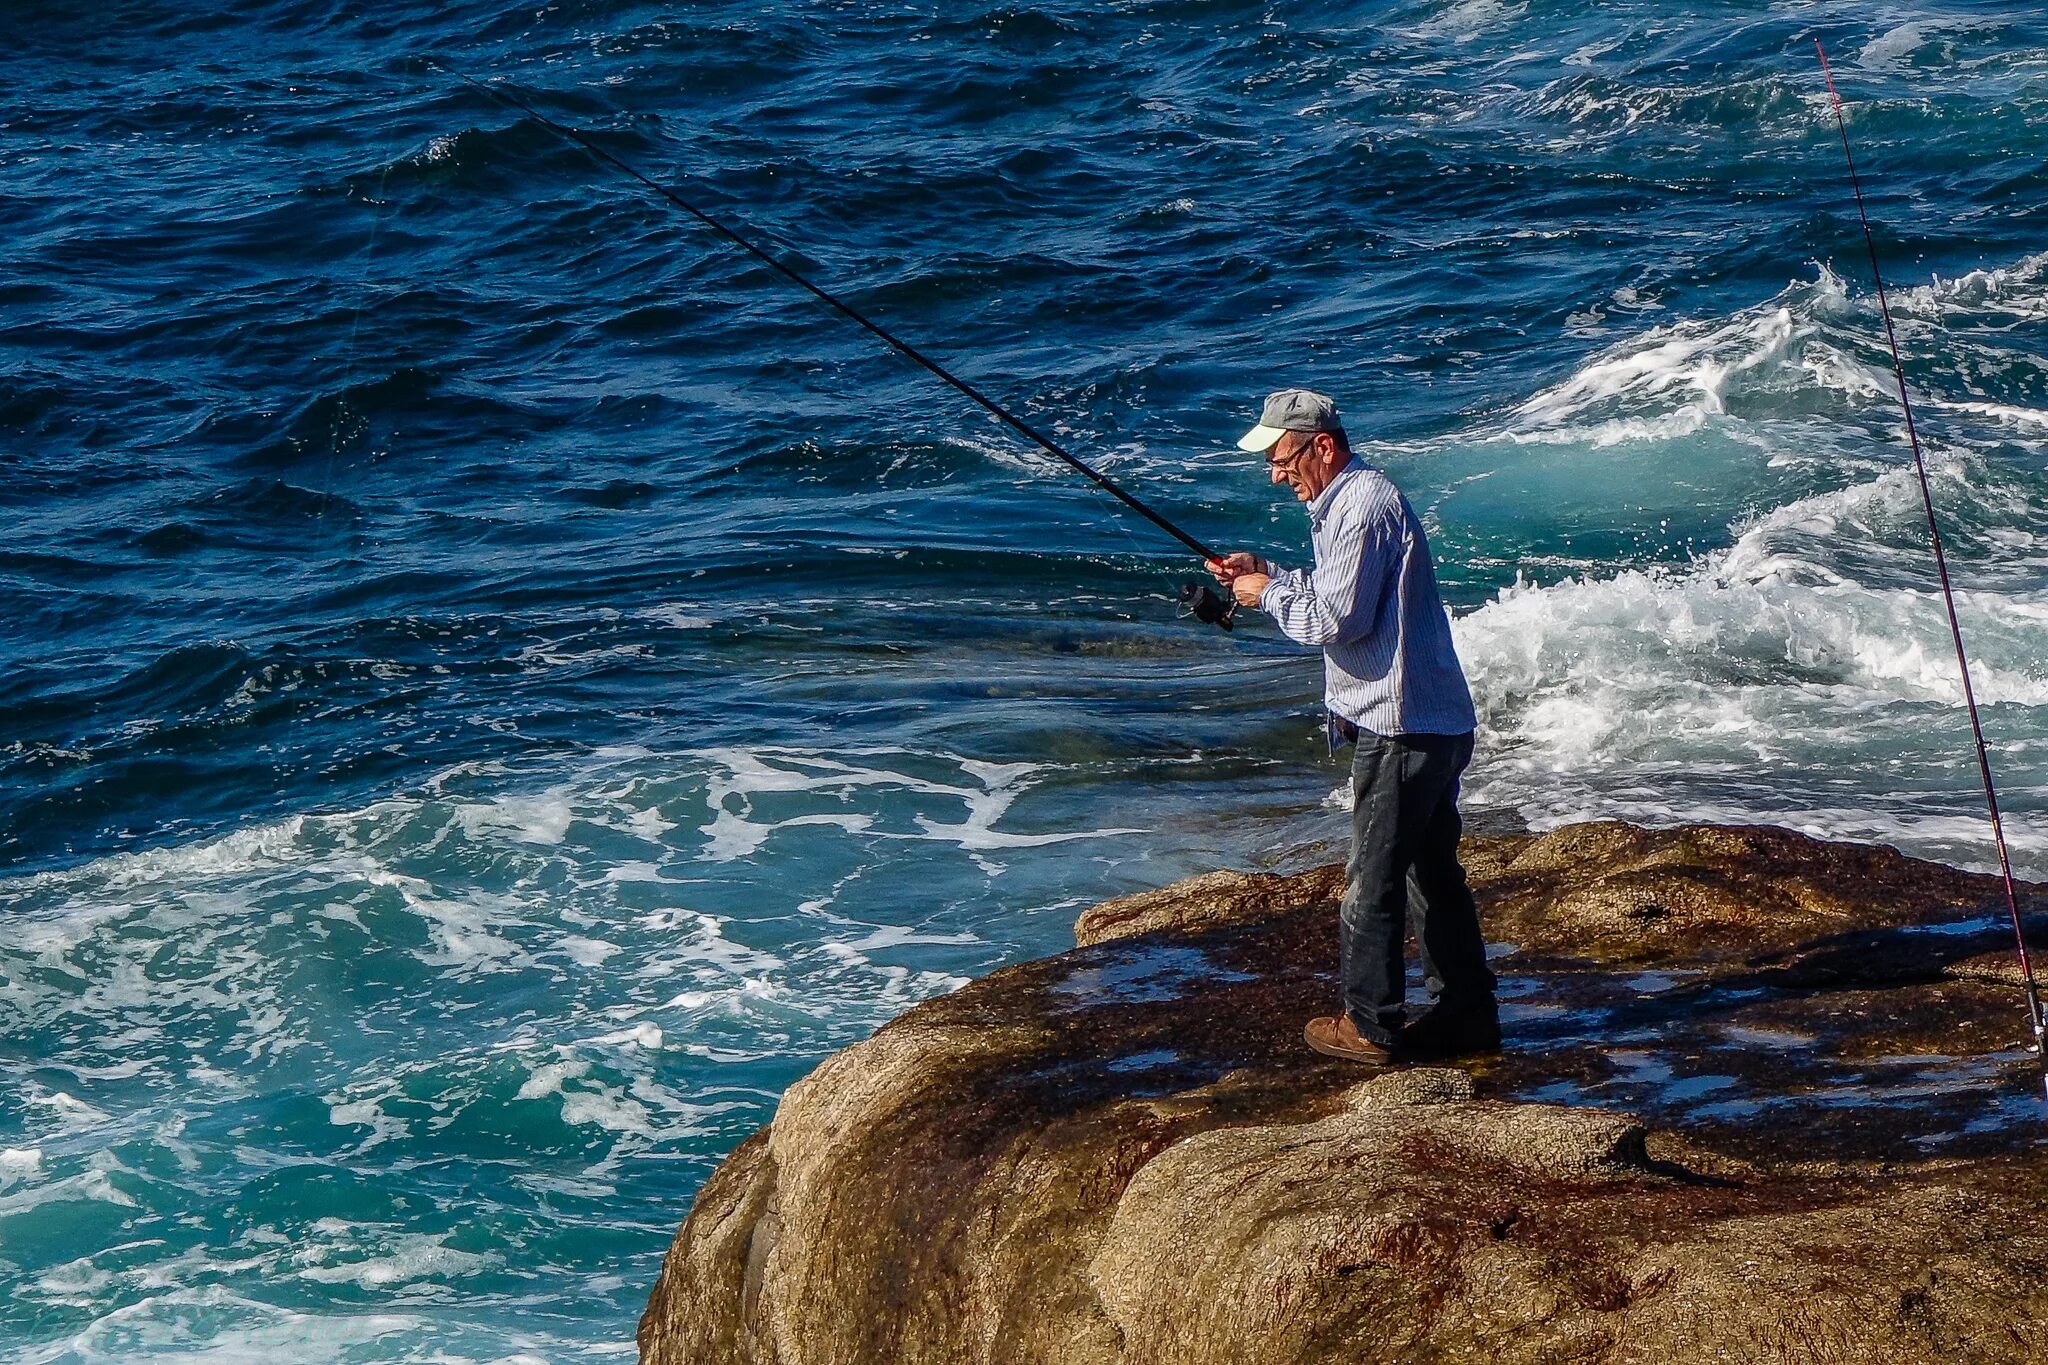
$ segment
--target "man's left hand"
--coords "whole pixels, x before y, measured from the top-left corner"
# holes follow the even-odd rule
[[[1239,574],[1232,579],[1229,585],[1237,603],[1246,607],[1256,607],[1264,590],[1271,581],[1270,576],[1262,573],[1251,572]]]

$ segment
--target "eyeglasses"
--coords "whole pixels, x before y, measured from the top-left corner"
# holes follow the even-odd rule
[[[1266,462],[1271,470],[1284,471],[1296,465],[1306,456],[1314,451],[1314,441],[1312,437],[1289,455],[1278,458],[1271,452],[1266,457]],[[1278,450],[1277,442],[1274,451]]]

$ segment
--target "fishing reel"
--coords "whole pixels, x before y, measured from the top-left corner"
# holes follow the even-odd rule
[[[1232,618],[1237,606],[1236,600],[1223,598],[1208,584],[1195,579],[1182,583],[1179,596],[1186,612],[1205,624],[1215,625],[1225,630],[1233,629]]]

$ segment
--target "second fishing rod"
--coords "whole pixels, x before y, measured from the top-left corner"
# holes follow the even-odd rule
[[[1907,385],[1906,372],[1879,262],[1878,251],[1849,138],[1847,117],[1823,45],[1817,36],[1814,44],[1839,138],[1868,258],[1925,519],[1931,551],[1955,655],[2003,891],[2014,937],[2024,1002],[2044,1092],[2048,1092],[2048,1021],[2032,962],[1987,742],[1973,683],[1952,581],[1937,518],[1929,474]]]
[[[793,268],[718,217],[604,148],[589,136],[542,113],[525,100],[428,57],[426,64],[456,79],[498,103],[519,112],[637,182],[828,307],[864,329],[960,393],[1041,449],[1113,496],[1207,562],[1219,561],[1222,556],[988,395],[807,276]],[[1219,597],[1207,584],[1191,581],[1181,586],[1181,600],[1198,619],[1230,630],[1235,605]]]

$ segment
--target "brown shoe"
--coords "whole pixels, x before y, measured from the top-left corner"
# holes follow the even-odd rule
[[[1376,1066],[1388,1065],[1394,1059],[1391,1050],[1361,1035],[1347,1013],[1342,1015],[1312,1018],[1304,1028],[1304,1037],[1309,1047],[1321,1054]]]

